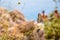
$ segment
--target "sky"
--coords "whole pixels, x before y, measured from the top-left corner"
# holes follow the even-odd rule
[[[0,6],[7,8],[8,10],[12,10],[17,9],[22,12],[26,19],[29,20],[37,20],[37,16],[39,12],[40,14],[44,9],[45,11],[46,16],[47,15],[55,9],[55,2],[54,4],[53,0],[0,0]],[[57,3],[58,9],[59,10],[60,10],[60,6],[59,8],[60,4],[60,3]],[[18,2],[21,2],[21,4],[18,4]]]

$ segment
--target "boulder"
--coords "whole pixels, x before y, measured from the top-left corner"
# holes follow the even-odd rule
[[[25,22],[24,24],[24,22],[21,24],[20,25],[18,28],[19,28],[20,32],[27,32],[34,29],[34,22],[32,21],[28,22]]]

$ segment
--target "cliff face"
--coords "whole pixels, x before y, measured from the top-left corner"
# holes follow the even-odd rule
[[[0,7],[0,13],[4,13],[8,11],[8,10],[2,7]]]
[[[25,21],[25,18],[23,14],[17,10],[14,10],[10,12],[10,15],[12,19],[18,19],[24,21]]]
[[[11,40],[11,39],[13,40],[14,39],[16,40],[28,40],[31,39],[31,40],[33,39],[33,40],[36,40],[39,39],[40,40],[40,37],[38,36],[38,38],[37,39],[35,37],[37,37],[37,35],[39,35],[37,31],[38,29],[34,28],[38,26],[35,26],[36,24],[34,24],[34,21],[26,21],[24,15],[20,12],[18,10],[14,10],[10,12],[4,8],[0,8],[0,37],[2,37],[2,36],[5,37],[6,36],[6,38],[5,39],[7,39],[7,40],[9,39],[9,40]],[[33,35],[33,37],[31,35]],[[40,31],[40,29],[39,30]],[[35,35],[35,34],[37,34]],[[9,36],[7,37],[7,36]],[[14,38],[12,39],[12,38]],[[6,35],[5,35],[6,34]],[[1,39],[2,40],[2,39]]]

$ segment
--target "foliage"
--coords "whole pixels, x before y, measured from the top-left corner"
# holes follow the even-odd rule
[[[47,35],[45,35],[47,39],[55,38],[54,39],[56,38],[54,37],[58,38],[56,36],[60,37],[60,18],[56,17],[53,13],[51,14],[50,15],[50,19],[48,19],[48,22],[45,22],[45,34]],[[58,39],[57,38],[57,40],[58,40]]]

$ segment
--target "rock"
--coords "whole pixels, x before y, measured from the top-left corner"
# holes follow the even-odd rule
[[[15,11],[11,11],[10,14],[10,15],[14,22],[19,23],[26,20],[25,19],[25,18],[23,14],[17,10],[13,10]]]
[[[21,25],[20,23],[19,30],[22,32],[27,32],[34,29],[34,22],[32,21],[30,22],[25,22],[24,24],[24,21]]]
[[[0,7],[0,14],[2,14],[8,12],[6,8],[2,7]]]
[[[44,32],[43,31],[38,29],[34,29],[34,30],[31,35],[30,38],[31,36],[31,40],[44,40]]]
[[[24,15],[20,12],[18,10],[13,10],[13,11],[9,12],[5,8],[0,8],[0,36],[2,36],[3,34],[7,34],[6,36],[8,36],[8,38],[10,38],[9,40],[11,39],[12,36],[13,40],[44,40],[44,32],[42,30],[38,29],[37,24],[36,23],[34,24],[34,21],[26,21]],[[24,34],[27,33],[27,35]],[[32,31],[32,32],[29,32]],[[9,14],[9,13],[11,13]],[[7,40],[8,40],[8,39]]]

